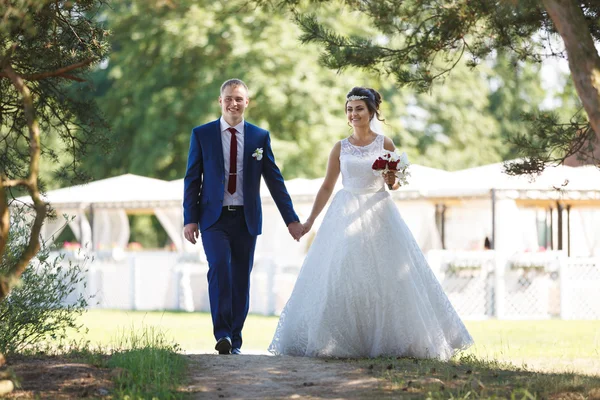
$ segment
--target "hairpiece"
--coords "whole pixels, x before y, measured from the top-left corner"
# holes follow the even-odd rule
[[[368,96],[352,95],[347,97],[347,101],[351,101],[367,99],[369,98]]]

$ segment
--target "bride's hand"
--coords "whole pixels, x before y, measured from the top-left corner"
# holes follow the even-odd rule
[[[312,220],[308,219],[307,219],[305,223],[303,225],[304,229],[303,230],[303,235],[304,235],[310,231],[314,222]]]
[[[385,174],[384,179],[386,184],[390,185],[394,185],[396,181],[396,176],[394,172],[393,171],[389,171]]]

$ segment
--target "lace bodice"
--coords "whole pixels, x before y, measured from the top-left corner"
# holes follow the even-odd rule
[[[383,153],[384,147],[384,135],[378,135],[371,144],[364,146],[356,146],[351,144],[347,138],[342,140],[341,144],[340,163],[340,167],[342,175],[342,182],[344,189],[353,192],[363,193],[372,192],[383,190],[384,184],[383,178],[374,174],[372,168],[373,162]]]

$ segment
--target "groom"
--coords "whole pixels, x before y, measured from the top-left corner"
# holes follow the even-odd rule
[[[262,229],[262,213],[259,189],[261,176],[265,179],[270,192],[293,238],[299,241],[303,230],[286,189],[283,178],[276,164],[270,143],[269,132],[244,121],[244,112],[249,103],[248,89],[245,83],[238,79],[230,79],[222,84],[219,99],[222,115],[220,119],[192,129],[186,176],[184,180],[184,237],[195,245],[200,229],[203,245],[209,265],[208,278],[210,305],[217,351],[221,354],[239,354],[242,343],[242,330],[249,308],[249,287],[256,240]]]

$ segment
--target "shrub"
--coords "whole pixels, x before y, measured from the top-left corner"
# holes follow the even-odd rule
[[[79,284],[85,286],[86,264],[89,258],[86,254],[78,265],[69,261],[68,266],[63,266],[64,256],[51,256],[51,247],[42,241],[40,250],[23,274],[19,282],[15,282],[9,296],[0,302],[0,353],[15,353],[37,346],[46,340],[65,341],[68,330],[80,331],[83,327],[76,321],[87,307],[89,298],[80,293],[75,295],[75,290]],[[6,249],[0,264],[0,274],[6,274],[24,250],[30,231],[30,225],[21,211],[15,209],[11,216],[11,224]],[[74,294],[76,298],[67,303],[68,297]]]

